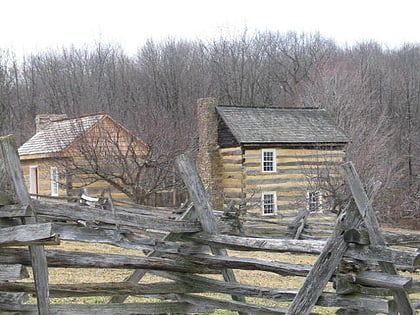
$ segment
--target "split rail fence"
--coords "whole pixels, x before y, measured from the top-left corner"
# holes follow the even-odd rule
[[[13,139],[9,136],[0,138],[0,314],[114,314],[211,313],[218,309],[230,310],[243,314],[283,314],[294,315],[317,314],[315,306],[330,308],[337,314],[415,314],[420,308],[420,282],[400,270],[416,271],[420,266],[420,235],[402,234],[384,235],[380,229],[370,202],[375,193],[375,185],[365,191],[351,163],[344,164],[343,171],[354,198],[338,217],[329,237],[323,240],[284,238],[250,237],[229,233],[238,230],[237,218],[213,210],[206,193],[190,158],[184,155],[178,157],[177,165],[189,192],[192,204],[184,209],[172,209],[118,206],[109,201],[97,207],[90,207],[75,203],[56,203],[31,199],[27,192]],[[131,275],[122,282],[70,283],[50,284],[48,271],[53,268],[107,268],[132,270]],[[265,287],[240,283],[233,270],[250,270],[270,273],[277,277],[301,277],[304,281],[300,288]],[[144,255],[123,255],[51,249],[47,246],[60,244],[60,240],[103,243],[144,252]],[[313,265],[296,264],[254,258],[241,255],[229,257],[228,253],[271,252],[316,255],[317,259]],[[54,297],[81,297],[85,296],[108,296],[110,302],[101,304],[54,304],[49,300]],[[141,282],[146,273],[157,275],[161,281]],[[125,303],[128,296],[144,297],[144,302]],[[27,267],[32,268],[34,278],[23,280],[28,277]],[[31,293],[36,297],[32,303],[26,302]],[[335,290],[326,290],[327,284],[332,282]],[[393,247],[388,244],[399,244],[405,247]]]

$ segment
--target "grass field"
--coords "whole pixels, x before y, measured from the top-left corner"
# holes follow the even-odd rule
[[[50,284],[67,283],[119,282],[122,281],[133,272],[131,270],[109,269],[87,269],[65,268],[50,268]],[[288,289],[289,288],[299,288],[305,279],[301,277],[286,277],[271,273],[265,272],[253,271],[235,270],[235,274],[239,283],[268,287]],[[131,250],[122,249],[117,247],[101,244],[91,244],[75,242],[63,242],[58,246],[51,246],[47,248],[55,248],[65,250],[120,254],[133,255],[143,255],[142,252]],[[299,264],[312,264],[316,261],[316,256],[281,253],[249,252],[245,253],[237,252],[230,252],[230,255],[251,257],[283,262],[287,262]],[[51,303],[64,303],[89,304],[106,303],[109,297],[92,297],[76,298],[73,297],[69,298],[52,298]],[[264,300],[253,298],[247,298],[248,302],[267,306],[286,305],[277,303],[271,300]],[[329,308],[315,307],[313,311],[326,315],[335,314],[335,309]],[[141,282],[154,282],[163,280],[151,275],[146,275]],[[146,300],[140,297],[131,297],[125,302],[141,302]],[[222,315],[236,314],[238,313],[220,310],[213,314]],[[231,298],[220,294],[209,294],[210,297],[223,298]],[[420,275],[415,273],[414,277],[420,281]],[[330,283],[326,289],[328,291],[333,290]],[[413,274],[409,274],[406,276],[413,276]],[[419,299],[420,295],[414,297]],[[220,275],[219,279],[223,279]]]

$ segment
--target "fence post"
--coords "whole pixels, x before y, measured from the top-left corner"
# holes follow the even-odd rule
[[[17,200],[24,207],[25,207],[32,212],[33,216],[24,217],[23,222],[25,224],[31,224],[37,222],[29,194],[25,185],[19,158],[17,152],[17,147],[11,135],[4,137],[0,137],[0,187],[6,187],[8,179],[11,187],[9,187]],[[50,314],[49,296],[48,269],[46,257],[43,245],[34,245],[29,247],[37,295],[37,301],[38,311],[40,315],[46,315]]]
[[[219,234],[217,224],[210,201],[199,176],[196,168],[190,156],[183,154],[176,158],[176,164],[183,180],[186,185],[190,195],[190,197],[194,205],[195,211],[200,222],[204,232],[216,235]],[[230,282],[237,282],[234,272],[230,269],[225,268],[222,273],[225,281]],[[212,252],[214,255],[227,256],[227,251],[223,248],[218,248],[210,247]],[[245,298],[242,296],[232,295],[233,300],[241,302],[245,302]],[[239,314],[245,314],[247,313],[239,312]]]
[[[343,165],[343,169],[345,173],[345,178],[350,188],[360,214],[363,219],[368,232],[371,245],[386,245],[385,239],[382,234],[372,205],[363,188],[361,181],[352,163],[348,162]],[[392,292],[398,308],[401,315],[411,315],[416,313],[411,303],[407,294],[403,289],[394,289]],[[380,268],[385,272],[394,275],[398,274],[395,266],[391,263],[378,261]]]
[[[348,248],[348,244],[344,241],[344,232],[350,229],[357,229],[361,223],[362,219],[356,208],[356,203],[352,200],[340,215],[337,220],[336,226],[332,234],[325,245],[313,267],[307,276],[303,285],[298,292],[288,310],[287,315],[308,315],[316,303],[326,285],[338,266]],[[371,198],[378,187],[372,187]]]

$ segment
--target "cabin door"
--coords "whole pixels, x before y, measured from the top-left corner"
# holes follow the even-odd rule
[[[38,166],[30,166],[29,171],[29,193],[34,194],[39,194],[39,173]]]

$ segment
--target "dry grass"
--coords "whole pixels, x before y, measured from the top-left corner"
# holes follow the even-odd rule
[[[132,270],[112,269],[87,269],[65,268],[50,268],[50,283],[81,283],[104,282],[118,282],[123,281],[126,277],[132,273]],[[240,283],[267,287],[288,289],[291,288],[299,288],[305,279],[301,277],[286,277],[267,272],[235,270],[235,275]],[[48,248],[54,248],[75,251],[86,251],[98,253],[107,253],[131,255],[143,255],[141,251],[127,250],[112,246],[101,244],[93,244],[73,242],[62,242],[61,246],[52,246]],[[287,262],[299,264],[312,264],[316,261],[316,256],[285,253],[241,252],[230,252],[230,255],[260,258],[276,261]],[[51,303],[65,303],[88,304],[106,303],[109,297],[84,297],[82,298],[57,298],[51,299]],[[265,300],[253,298],[247,298],[247,301],[257,304],[262,304],[266,306],[287,306],[284,304],[280,304],[270,300]],[[316,307],[314,311],[324,315],[335,314],[335,309],[329,308]],[[161,280],[154,276],[148,275],[142,279],[142,282],[155,282]],[[140,297],[130,297],[126,302],[140,302],[146,300]],[[237,313],[221,310],[213,313],[219,315],[228,315]],[[220,298],[230,298],[221,294],[209,294],[208,296]],[[329,284],[326,289],[328,291],[332,290],[332,286]],[[420,280],[420,275],[418,274],[413,277]],[[418,293],[415,298],[420,298]],[[406,276],[413,276],[412,273]]]

